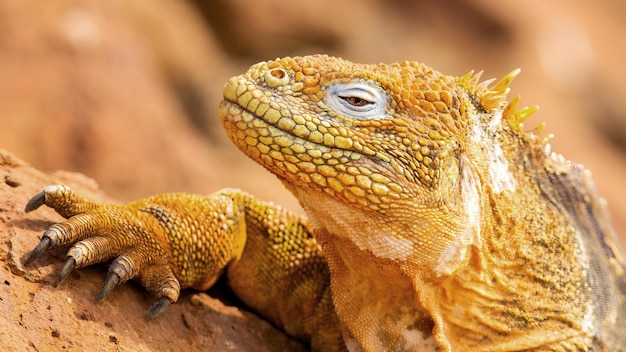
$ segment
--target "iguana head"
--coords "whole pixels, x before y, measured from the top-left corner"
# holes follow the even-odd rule
[[[505,109],[508,115],[519,120],[528,115],[529,110],[512,113],[504,98],[508,84],[517,70],[490,89],[478,84],[477,76],[468,75],[458,78],[443,75],[422,64],[409,62],[387,65],[364,65],[326,56],[312,56],[280,59],[253,65],[246,74],[230,79],[224,91],[225,101],[219,109],[229,137],[248,155],[290,184],[324,193],[358,207],[367,207],[375,210],[389,208],[420,197],[427,201],[439,201],[447,197],[457,183],[453,175],[459,175],[457,159],[470,141],[467,137],[477,121],[469,121],[468,116]]]

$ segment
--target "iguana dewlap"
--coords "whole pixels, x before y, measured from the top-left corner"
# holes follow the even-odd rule
[[[244,153],[276,175],[303,205],[307,219],[238,190],[226,189],[211,195],[163,194],[122,206],[86,201],[64,186],[48,186],[27,204],[28,212],[46,203],[69,220],[52,226],[26,261],[30,263],[47,248],[72,244],[56,285],[75,268],[113,259],[99,298],[103,299],[119,283],[135,278],[158,298],[148,312],[154,316],[176,301],[182,288],[208,289],[224,271],[233,290],[247,305],[294,337],[310,342],[313,350],[416,351],[508,351],[531,350],[562,351],[619,351],[626,347],[626,286],[624,254],[613,231],[602,200],[595,195],[588,171],[553,153],[537,131],[525,132],[522,122],[534,109],[517,109],[518,98],[507,101],[508,85],[518,71],[513,72],[494,85],[479,83],[478,75],[447,76],[416,62],[364,65],[326,56],[307,56],[262,62],[227,82],[218,112],[229,137]]]

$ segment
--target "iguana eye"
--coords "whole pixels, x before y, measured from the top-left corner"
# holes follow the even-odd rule
[[[340,96],[341,99],[343,99],[352,105],[356,107],[359,107],[364,106],[369,104],[373,104],[374,103],[363,98],[354,96]]]
[[[351,82],[349,83],[334,83],[328,87],[327,94],[324,100],[328,107],[343,116],[350,118],[362,120],[381,119],[386,117],[386,112],[387,96],[380,88],[367,82]]]

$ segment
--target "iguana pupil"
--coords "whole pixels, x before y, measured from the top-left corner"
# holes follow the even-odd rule
[[[344,100],[350,104],[354,106],[360,107],[373,104],[373,102],[367,100],[359,97],[353,96],[340,96],[340,98]]]

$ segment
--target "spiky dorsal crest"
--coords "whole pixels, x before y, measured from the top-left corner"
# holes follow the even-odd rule
[[[515,69],[506,75],[494,85],[490,86],[496,79],[491,79],[480,82],[481,71],[476,74],[472,71],[458,78],[457,82],[471,94],[476,97],[485,111],[492,112],[502,108],[502,117],[509,122],[512,127],[520,131],[523,129],[523,122],[532,114],[538,110],[538,106],[524,107],[518,110],[520,96],[514,97],[511,101],[507,101],[507,95],[510,90],[509,86],[514,79],[521,71],[521,69]],[[538,133],[543,127],[543,123],[536,130]]]

